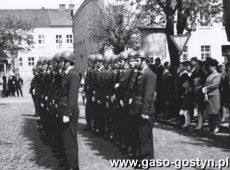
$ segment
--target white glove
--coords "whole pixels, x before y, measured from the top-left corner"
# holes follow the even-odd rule
[[[68,123],[70,121],[69,117],[65,116],[63,116],[63,123]]]
[[[98,99],[98,104],[102,104],[103,103],[99,100]]]
[[[42,109],[44,106],[44,104],[42,102],[41,105]]]
[[[119,83],[116,83],[115,85],[115,89],[117,89],[119,87]]]
[[[58,108],[57,104],[55,104],[55,108]]]
[[[116,99],[115,93],[111,98],[111,100],[113,103]]]
[[[132,99],[130,97],[129,102],[129,104],[132,104]]]
[[[149,119],[149,116],[147,115],[141,114],[141,117],[144,119]]]
[[[205,95],[207,92],[207,87],[203,87],[202,90],[202,91]]]
[[[95,97],[92,97],[92,101],[95,102]]]
[[[35,96],[35,89],[33,89],[32,92]]]
[[[120,101],[120,105],[123,107],[124,107],[124,103],[121,99]]]
[[[48,98],[48,97],[47,95],[45,98],[46,102]]]

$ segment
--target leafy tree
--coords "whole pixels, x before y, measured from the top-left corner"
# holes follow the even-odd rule
[[[166,33],[168,42],[171,64],[173,67],[178,66],[179,62],[179,55],[178,51],[173,43],[170,38],[170,35],[175,35],[175,26],[177,34],[182,34],[186,32],[189,33],[196,30],[196,26],[199,24],[203,25],[210,24],[220,21],[222,18],[221,11],[222,13],[222,0],[119,0],[128,2],[138,10],[141,11],[140,13],[145,16],[149,19],[150,23],[163,24],[166,26]],[[199,16],[206,17],[208,23],[204,23]]]
[[[89,32],[91,39],[95,42],[99,44],[99,48],[104,50],[109,49],[113,49],[114,53],[118,54],[123,51],[127,48],[134,48],[132,49],[138,48],[139,44],[139,39],[140,37],[138,27],[139,26],[146,22],[146,20],[142,19],[141,20],[141,15],[136,14],[135,12],[130,9],[128,9],[128,6],[124,3],[117,5],[109,5],[102,11],[100,11],[100,14],[94,14],[94,19],[90,21],[89,28]]]
[[[6,17],[1,17],[0,22],[0,50],[4,51],[10,54],[12,58],[13,65],[14,67],[14,62],[16,57],[17,58],[19,52],[26,52],[30,51],[34,42],[30,33],[33,29],[32,24],[31,26],[28,22],[16,17],[17,16],[8,16]]]

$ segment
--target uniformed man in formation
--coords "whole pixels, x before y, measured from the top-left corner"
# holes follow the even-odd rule
[[[78,156],[77,129],[78,118],[79,114],[78,101],[78,92],[80,84],[80,74],[75,67],[76,57],[72,52],[65,51],[57,54],[51,59],[47,60],[39,60],[36,66],[33,70],[33,74],[34,76],[31,82],[30,92],[32,96],[34,102],[35,108],[35,116],[40,116],[40,123],[42,128],[48,135],[51,139],[55,141],[58,146],[65,155],[66,159],[66,165],[68,170],[75,170],[79,169]]]
[[[85,109],[87,125],[85,130],[112,141],[119,147],[121,152],[129,157],[141,160],[144,159],[150,159],[154,158],[153,145],[153,139],[152,130],[154,122],[154,115],[155,111],[154,104],[154,99],[156,84],[156,75],[148,68],[149,59],[145,51],[139,50],[140,51],[123,52],[120,54],[109,57],[98,54],[89,56],[87,73],[86,73],[84,89],[86,96],[86,107]]]

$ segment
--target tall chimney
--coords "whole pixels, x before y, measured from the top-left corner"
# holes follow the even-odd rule
[[[59,10],[62,11],[66,9],[66,5],[64,4],[59,4]]]
[[[69,10],[74,10],[75,5],[73,4],[69,4]]]

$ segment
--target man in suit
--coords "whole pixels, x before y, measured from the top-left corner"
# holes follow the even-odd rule
[[[60,109],[59,110],[59,115],[61,122],[61,130],[64,147],[66,157],[67,167],[68,170],[79,170],[78,153],[77,132],[77,127],[79,114],[78,99],[78,94],[80,83],[80,75],[78,71],[76,71],[75,64],[76,60],[76,56],[71,52],[66,51],[62,53],[62,56],[65,57],[65,67],[66,65],[65,74],[61,82],[59,105]]]
[[[3,83],[3,97],[7,97],[7,83],[5,74],[3,71],[3,77],[2,75]]]
[[[135,80],[133,88],[132,101],[131,108],[129,114],[133,115],[133,120],[132,125],[134,129],[134,135],[133,135],[135,143],[135,147],[137,159],[141,160],[144,159],[151,159],[154,157],[153,144],[153,137],[152,130],[154,122],[154,116],[155,112],[154,103],[154,97],[156,86],[156,75],[149,69],[148,64],[149,60],[145,52],[140,50],[137,53],[135,57],[136,65],[136,69],[138,69]]]
[[[85,112],[86,122],[87,124],[85,128],[84,127],[84,131],[88,131],[92,130],[92,123],[93,119],[92,110],[92,84],[91,86],[92,80],[92,70],[94,66],[93,62],[94,62],[95,57],[94,55],[90,55],[88,59],[88,68],[86,74],[84,87],[84,91],[86,95],[86,101]]]
[[[164,67],[162,65],[161,60],[160,58],[156,58],[155,61],[155,73],[157,77],[156,76],[157,81],[156,79],[157,84],[156,91],[157,95],[156,106],[156,110],[157,114],[162,114],[163,108],[163,101],[164,103],[162,96],[163,96],[162,94],[164,89],[162,88],[163,78]]]
[[[17,75],[16,76],[16,88],[18,98],[19,96],[19,91],[21,95],[22,98],[23,96],[22,87],[23,83],[23,79],[21,78],[19,74]]]

